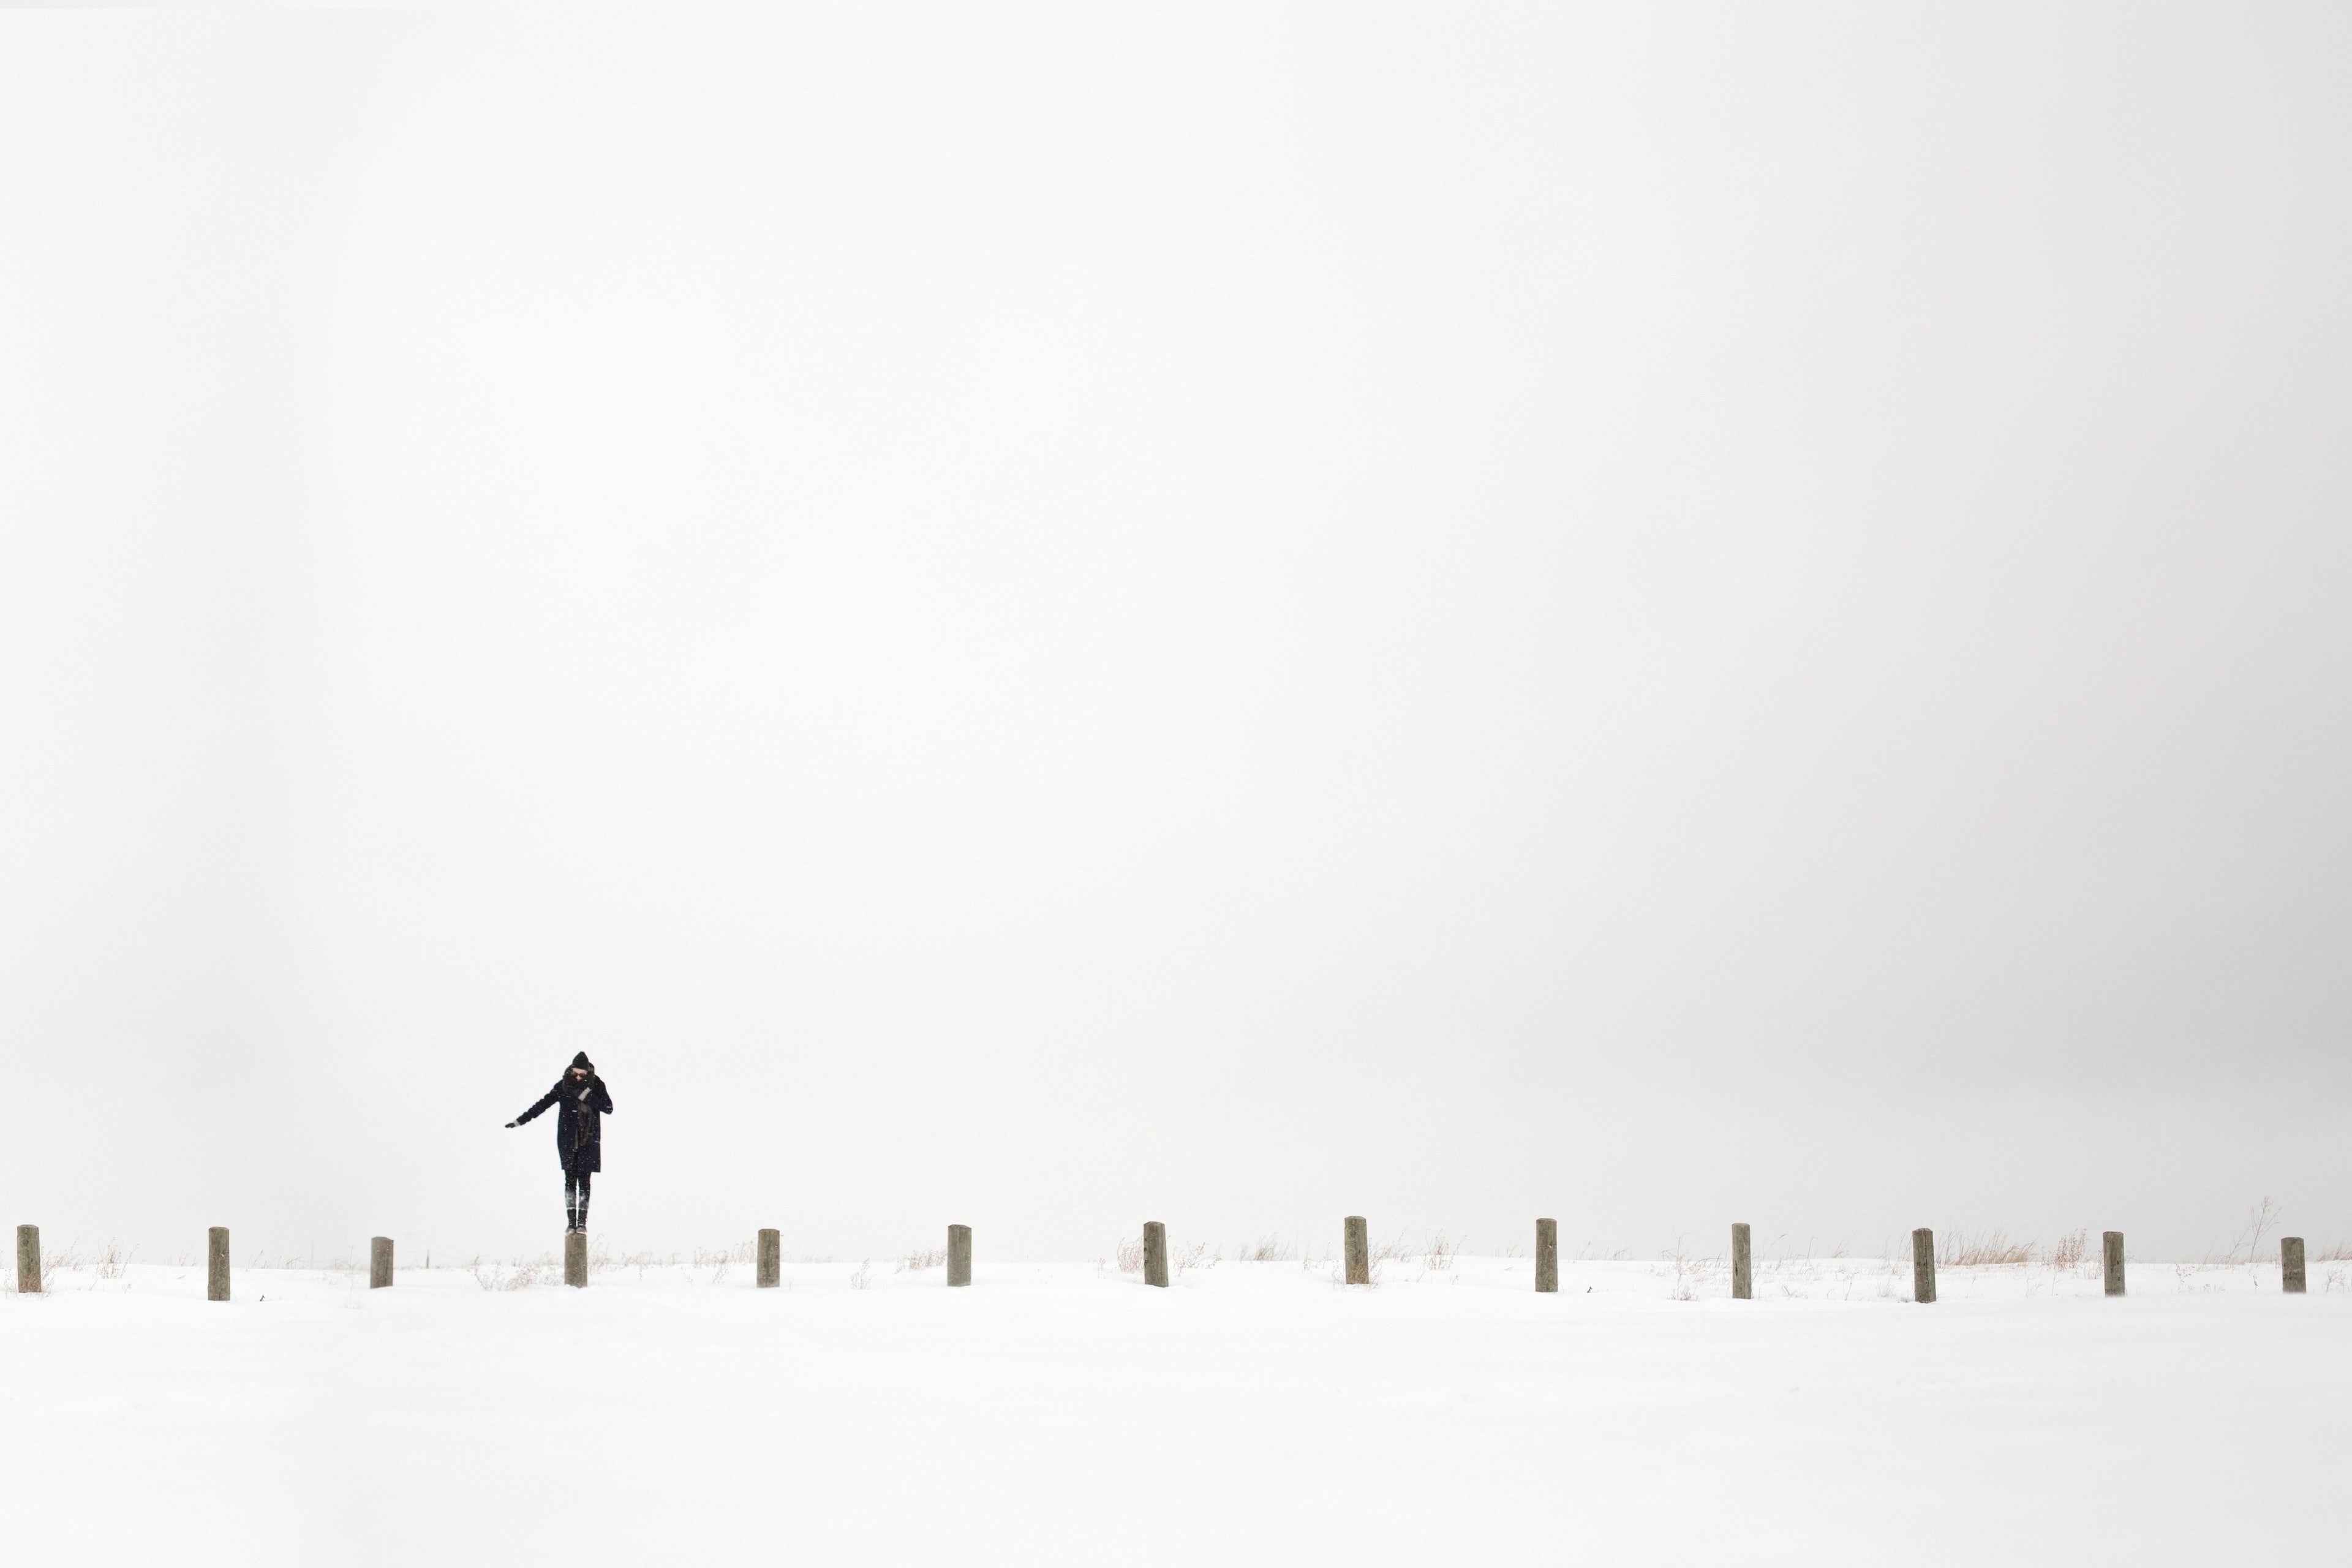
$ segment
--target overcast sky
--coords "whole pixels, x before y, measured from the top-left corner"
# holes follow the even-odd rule
[[[378,1232],[451,1256],[551,1244],[562,1222],[550,1129],[502,1129],[584,1047],[614,1091],[595,1227],[621,1247],[711,1245],[780,1225],[790,1252],[885,1256],[971,1222],[983,1255],[1096,1256],[1151,1216],[1185,1239],[1336,1242],[1341,1215],[1507,1247],[1555,1214],[1570,1248],[1718,1251],[1734,1218],[1781,1247],[1876,1251],[1907,1226],[2125,1229],[2146,1256],[2221,1248],[2264,1194],[2318,1244],[2352,1235],[2352,14],[2340,7],[1268,7],[1127,14],[850,9],[753,18],[5,16],[0,51],[0,1219],[169,1258],[226,1223],[239,1248],[342,1250]]]

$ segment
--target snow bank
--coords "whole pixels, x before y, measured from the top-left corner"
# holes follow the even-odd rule
[[[1443,1268],[1391,1260],[1372,1289],[1337,1287],[1327,1264],[1223,1262],[1154,1291],[1111,1267],[981,1263],[970,1291],[887,1262],[788,1265],[783,1289],[756,1291],[745,1264],[605,1266],[582,1292],[517,1268],[403,1269],[395,1289],[369,1292],[362,1271],[241,1270],[233,1303],[206,1304],[200,1267],[61,1271],[46,1297],[0,1297],[0,1533],[16,1563],[661,1563],[722,1552],[751,1562],[1278,1563],[1570,1560],[1595,1563],[2168,1563],[2249,1555],[2347,1560],[2343,1498],[2352,1487],[2352,1282],[2343,1263],[2315,1263],[2309,1297],[2282,1297],[2274,1269],[2135,1264],[2129,1299],[2106,1300],[2088,1270],[1945,1268],[1937,1305],[1909,1303],[1907,1274],[1871,1259],[1759,1265],[1756,1302],[1727,1301],[1719,1265],[1567,1262],[1559,1297],[1535,1296],[1526,1259],[1458,1258]]]

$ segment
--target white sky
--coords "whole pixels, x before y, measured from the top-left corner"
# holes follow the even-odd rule
[[[1719,1247],[1724,1226],[1869,1251],[1908,1226],[2123,1228],[2148,1250],[2204,1251],[2266,1193],[2315,1240],[2352,1234],[2342,1154],[2352,1095],[2352,619],[2344,613],[2352,546],[2352,15],[2338,7],[1405,9],[1250,6],[1149,16],[855,10],[754,17],[0,16],[0,1219],[168,1256],[215,1223],[269,1250],[389,1235],[452,1253],[540,1245],[561,1225],[551,1134],[500,1128],[585,1047],[616,1096],[596,1219],[618,1245],[690,1246],[781,1224],[793,1252],[887,1253],[972,1222],[987,1252],[1091,1255],[1152,1216],[1181,1237],[1335,1239],[1342,1213],[1504,1245],[1556,1214],[1570,1248]]]

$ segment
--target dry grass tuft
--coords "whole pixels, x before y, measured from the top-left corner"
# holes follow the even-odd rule
[[[600,1270],[616,1268],[634,1268],[641,1280],[652,1269],[675,1265],[678,1260],[676,1255],[665,1256],[648,1251],[642,1251],[626,1255],[614,1256],[603,1242],[592,1240],[589,1262],[592,1278]]]
[[[479,1288],[488,1290],[520,1290],[560,1279],[561,1272],[552,1256],[520,1260],[509,1265],[487,1262],[478,1256],[466,1267]]]
[[[2078,1228],[2061,1237],[2052,1248],[2049,1257],[2049,1266],[2057,1272],[2073,1272],[2084,1267],[2090,1257],[2087,1228]]]
[[[1672,1281],[1671,1293],[1674,1300],[1686,1301],[1696,1300],[1700,1287],[1720,1267],[1720,1259],[1702,1259],[1694,1258],[1689,1251],[1684,1238],[1678,1236],[1675,1248],[1659,1256]]]
[[[1117,1267],[1121,1274],[1137,1275],[1143,1271],[1144,1247],[1139,1237],[1121,1239],[1117,1251]]]
[[[2229,1261],[2252,1266],[2263,1260],[2261,1256],[2265,1237],[2279,1226],[2283,1212],[2271,1197],[2263,1195],[2255,1205],[2250,1205],[2245,1225],[2240,1231],[2231,1247]]]
[[[1997,1228],[1978,1232],[1954,1231],[1939,1239],[1938,1266],[1958,1267],[2025,1267],[2035,1260],[2036,1247],[2032,1241],[2012,1242]]]
[[[1297,1257],[1297,1249],[1290,1244],[1272,1236],[1267,1236],[1242,1247],[1237,1254],[1237,1260],[1244,1262],[1290,1261]]]

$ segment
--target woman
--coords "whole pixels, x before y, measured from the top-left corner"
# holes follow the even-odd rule
[[[517,1127],[552,1107],[558,1107],[557,1148],[566,1179],[567,1234],[585,1231],[592,1175],[601,1169],[601,1116],[614,1112],[610,1094],[585,1052],[577,1053],[565,1075],[543,1096],[507,1127]]]

